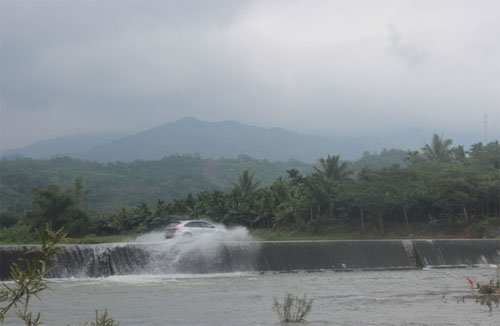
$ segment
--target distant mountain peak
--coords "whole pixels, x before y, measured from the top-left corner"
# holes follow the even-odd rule
[[[183,118],[173,122],[173,123],[182,122],[202,122],[202,121],[196,118],[189,116],[187,116]]]
[[[65,143],[65,147],[58,145],[51,148],[36,143],[31,151],[13,151],[5,154],[19,155],[27,157],[44,157],[61,154],[66,154],[83,159],[103,162],[145,160],[154,160],[176,154],[192,154],[197,153],[205,158],[235,158],[242,154],[258,159],[266,159],[272,161],[285,161],[292,159],[308,162],[314,162],[318,159],[330,155],[340,155],[342,159],[349,160],[358,158],[366,151],[380,150],[384,147],[388,147],[387,141],[379,139],[358,137],[338,137],[334,138],[308,135],[276,127],[272,128],[255,126],[245,124],[231,120],[216,122],[207,122],[188,115],[180,120],[169,122],[141,132],[112,140],[95,142],[93,147],[87,147],[92,142],[85,142],[86,148],[79,144],[74,140]]]

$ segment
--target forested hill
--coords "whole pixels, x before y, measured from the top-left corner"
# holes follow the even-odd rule
[[[140,203],[153,204],[159,199],[169,201],[207,190],[228,190],[241,172],[247,169],[255,173],[255,179],[262,181],[262,185],[269,185],[278,177],[287,175],[286,171],[293,168],[305,173],[313,170],[310,165],[298,161],[276,162],[272,163],[265,160],[258,160],[242,155],[235,159],[204,159],[196,155],[173,155],[160,160],[110,163],[99,163],[79,160],[66,157],[47,160],[21,159],[0,161],[0,190],[1,210],[19,213],[31,206],[34,196],[33,189],[42,189],[51,184],[57,184],[67,189],[71,188],[76,178],[81,178],[84,188],[89,191],[86,198],[87,209],[99,211],[109,211],[122,206],[133,207]]]
[[[20,213],[31,206],[34,196],[33,189],[42,189],[52,184],[56,184],[67,189],[71,188],[75,179],[80,177],[88,193],[85,202],[88,210],[109,211],[122,206],[133,207],[140,203],[153,204],[159,199],[169,201],[207,190],[229,190],[245,169],[255,174],[255,180],[260,181],[262,186],[269,186],[279,177],[287,177],[287,170],[296,169],[304,175],[313,171],[312,165],[292,160],[284,162],[270,162],[266,160],[257,160],[241,154],[237,159],[204,159],[197,155],[171,155],[160,160],[106,163],[89,162],[66,157],[47,160],[20,159],[12,160],[2,160],[0,166],[0,192],[1,210]],[[349,164],[354,171],[360,171],[364,168],[375,170],[395,164],[406,166],[407,151],[392,149],[384,150],[379,153],[365,153],[362,158]]]

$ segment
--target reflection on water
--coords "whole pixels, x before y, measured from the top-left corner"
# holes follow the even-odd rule
[[[92,320],[95,308],[108,310],[109,314],[124,325],[279,325],[277,316],[272,310],[273,297],[281,299],[286,292],[298,295],[307,294],[308,298],[314,299],[312,312],[308,316],[306,325],[497,325],[500,318],[500,309],[496,308],[491,314],[487,308],[471,302],[457,303],[456,297],[468,294],[472,291],[465,277],[484,282],[495,276],[495,268],[471,268],[467,269],[439,269],[400,271],[366,272],[265,273],[188,274],[116,276],[99,279],[58,279],[51,282],[52,291],[43,292],[43,303],[33,301],[33,310],[42,312],[42,319],[46,325],[77,325]],[[5,325],[23,325],[9,319]]]

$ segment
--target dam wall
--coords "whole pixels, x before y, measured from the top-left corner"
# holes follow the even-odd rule
[[[416,254],[420,260],[420,264],[424,267],[452,267],[469,266],[489,264],[500,264],[500,239],[489,240],[483,239],[470,239],[466,240],[417,240],[413,242]]]
[[[406,242],[399,240],[385,240],[383,241],[340,241],[266,242],[261,243],[258,259],[258,270],[263,271],[321,270],[323,269],[348,271],[353,270],[398,269],[407,269],[416,268],[411,242]]]
[[[50,266],[56,265],[48,274],[48,278],[67,278],[104,277],[114,275],[154,274],[219,273],[239,271],[254,271],[257,265],[256,260],[259,250],[259,242],[236,242],[182,243],[165,241],[160,243],[128,243],[84,245],[63,245],[64,250]],[[26,251],[36,249],[38,246],[0,246],[0,280],[9,279],[11,263],[16,263],[24,267],[23,258],[32,258],[33,254],[24,255]]]
[[[500,239],[480,239],[475,240],[392,240],[304,241],[262,242],[251,241],[209,242],[184,242],[166,241],[154,243],[131,243],[84,245],[64,245],[65,251],[59,255],[54,268],[48,276],[54,278],[81,277],[104,277],[113,275],[209,273],[218,273],[242,271],[270,271],[274,272],[304,270],[310,271],[321,270],[349,271],[356,270],[372,270],[415,269],[427,267],[455,267],[500,264]],[[25,252],[38,246],[0,246],[0,279],[5,280],[9,278],[11,263],[16,262],[22,266],[21,258],[25,257]]]

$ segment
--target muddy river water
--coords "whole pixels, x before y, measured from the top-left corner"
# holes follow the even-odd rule
[[[472,290],[465,277],[469,277],[476,281],[487,281],[496,277],[496,267],[433,269],[399,271],[321,272],[271,273],[240,273],[191,275],[187,274],[117,276],[94,279],[57,279],[50,282],[51,291],[42,292],[43,302],[33,301],[32,311],[42,311],[42,319],[45,325],[79,325],[92,320],[96,308],[102,311],[106,308],[110,316],[124,325],[280,325],[278,318],[272,307],[274,298],[281,300],[286,293],[301,296],[305,294],[313,300],[313,307],[304,325],[500,325],[500,308],[494,308],[491,313],[488,308],[472,301],[457,303],[457,297],[470,294]],[[4,325],[23,325],[13,318],[9,318]]]

